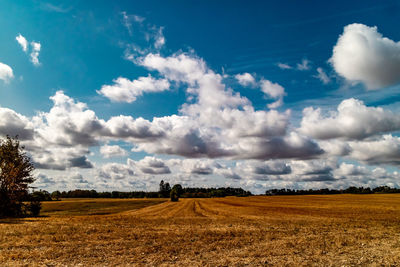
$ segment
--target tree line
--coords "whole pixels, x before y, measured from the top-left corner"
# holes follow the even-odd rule
[[[45,201],[58,200],[62,198],[167,198],[171,197],[171,192],[179,198],[205,198],[218,197],[235,196],[240,197],[251,196],[252,193],[241,188],[223,187],[218,188],[182,187],[179,183],[171,187],[168,182],[161,181],[159,191],[148,192],[144,191],[139,191],[123,192],[119,191],[105,192],[98,192],[95,190],[86,190],[78,189],[66,191],[54,191],[51,193],[44,190],[35,191],[30,194],[30,196],[41,201]]]
[[[359,194],[392,193],[400,193],[400,189],[396,188],[392,188],[388,186],[381,186],[373,188],[365,187],[355,187],[353,186],[346,189],[327,189],[329,188],[321,189],[311,189],[305,190],[301,189],[295,190],[297,189],[271,189],[266,191],[266,195],[314,195],[335,194]]]
[[[86,190],[78,189],[66,191],[55,191],[51,193],[44,190],[35,191],[27,195],[28,197],[24,200],[28,201],[33,199],[43,201],[58,200],[62,198],[169,198],[173,189],[176,188],[176,194],[181,198],[206,198],[231,196],[242,197],[251,196],[252,193],[241,188],[225,187],[215,188],[183,187],[179,184],[175,185],[171,187],[168,182],[161,181],[159,191],[153,191],[149,192],[145,191],[139,191],[123,192],[119,191],[105,192],[98,192],[95,190]],[[346,189],[306,189],[271,189],[266,191],[264,195],[316,195],[339,194],[364,194],[387,193],[400,193],[400,189],[387,186],[380,186],[375,188],[363,187],[350,187]]]

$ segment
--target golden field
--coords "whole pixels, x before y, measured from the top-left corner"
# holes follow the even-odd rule
[[[0,266],[185,266],[400,266],[400,194],[375,194],[368,195],[288,196],[259,196],[243,198],[183,199],[176,203],[157,199],[111,200],[94,199],[61,201],[43,203],[43,218],[8,219],[0,220]]]

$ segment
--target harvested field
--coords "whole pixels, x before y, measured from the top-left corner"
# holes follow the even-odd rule
[[[146,207],[152,205],[159,204],[166,201],[165,199],[96,199],[64,199],[60,203],[59,201],[43,202],[42,205],[41,216],[59,216],[82,215],[103,215],[117,213],[122,212],[128,210],[134,210]]]
[[[256,197],[241,198],[181,199],[178,203],[167,202],[138,209],[103,215],[82,216],[66,214],[62,215],[48,213],[49,217],[33,218],[0,221],[0,266],[75,266],[80,264],[84,266],[148,265],[153,266],[246,266],[354,266],[359,265],[370,266],[397,266],[400,262],[400,195],[377,195],[290,196]],[[139,202],[144,200],[130,200]]]

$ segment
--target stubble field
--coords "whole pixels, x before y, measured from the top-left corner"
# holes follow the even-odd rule
[[[289,196],[261,196],[242,198],[182,199],[176,203],[158,199],[128,200],[74,200],[43,203],[43,214],[47,217],[19,219],[0,219],[0,266],[173,266],[360,266],[400,266],[400,195],[376,195]]]

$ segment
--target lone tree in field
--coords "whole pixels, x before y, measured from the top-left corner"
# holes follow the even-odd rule
[[[170,199],[172,202],[176,202],[180,200],[179,199],[178,193],[176,188],[173,188],[170,192]]]
[[[0,139],[0,217],[22,216],[28,211],[33,214],[38,214],[37,209],[40,208],[40,203],[34,201],[27,205],[22,202],[27,199],[29,185],[36,180],[32,177],[32,173],[34,167],[30,159],[23,150],[17,138],[10,138],[8,135],[4,140]]]
[[[175,184],[177,185],[174,185],[170,193],[170,200],[174,202],[180,201],[179,200],[179,198],[182,192],[182,190],[183,190],[181,185],[179,184]]]

